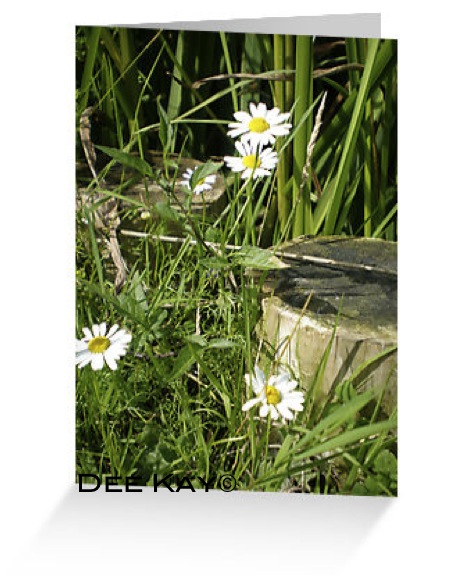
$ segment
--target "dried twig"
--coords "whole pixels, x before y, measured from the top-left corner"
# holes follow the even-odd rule
[[[256,73],[243,73],[221,74],[203,78],[192,83],[191,88],[198,90],[203,85],[212,81],[228,79],[230,78],[252,80],[250,81],[259,80],[288,81],[292,79],[295,74],[296,70],[285,70],[283,71]],[[358,63],[350,63],[341,65],[325,69],[317,69],[313,71],[313,78],[320,78],[324,76],[329,76],[349,70],[356,69],[362,70],[364,66]]]
[[[125,283],[127,278],[127,268],[121,252],[117,237],[117,229],[120,224],[120,219],[118,215],[118,209],[117,200],[112,197],[100,205],[95,212],[95,227],[100,230],[107,229],[109,232],[109,238],[106,242],[113,262],[117,270],[115,281],[115,289],[118,294]],[[82,145],[89,167],[97,186],[101,184],[95,166],[96,160],[96,152],[91,137],[91,118],[95,111],[94,107],[88,107],[81,115],[79,128]],[[105,198],[103,194],[91,195],[81,195],[82,201],[85,205],[89,205]],[[101,183],[105,183],[102,179]]]
[[[392,275],[397,277],[397,271],[369,265],[337,260],[309,255],[297,254],[273,248],[275,249],[263,249],[270,250],[271,255],[284,259],[296,261],[308,262],[324,266],[345,268]],[[156,235],[125,229],[121,229],[121,234],[131,237],[142,238],[147,238],[150,240],[180,244],[187,242],[192,245],[198,244],[198,241],[193,239],[189,240],[179,237],[160,235]],[[206,245],[216,250],[222,247],[227,250],[240,250],[245,247],[237,245],[215,243],[206,241]]]

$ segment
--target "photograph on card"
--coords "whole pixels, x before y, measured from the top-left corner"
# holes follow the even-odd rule
[[[397,41],[393,39],[134,27],[76,26],[75,33],[76,262],[75,479],[80,491],[138,492],[147,487],[154,492],[239,491],[394,497],[398,494],[397,357]]]

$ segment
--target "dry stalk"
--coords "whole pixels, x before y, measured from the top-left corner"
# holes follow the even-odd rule
[[[302,180],[300,186],[300,192],[302,193],[304,187],[308,179],[311,165],[311,161],[315,145],[320,129],[322,125],[322,116],[325,105],[327,94],[327,92],[325,92],[320,103],[316,117],[314,126],[307,148],[307,155],[306,162],[302,171]]]
[[[116,198],[111,198],[99,206],[95,213],[95,227],[99,230],[108,229],[110,238],[106,240],[110,255],[117,271],[115,281],[115,289],[118,294],[125,283],[127,278],[127,267],[122,255],[117,236],[117,229],[120,224],[120,219],[118,215],[118,207]],[[91,117],[95,111],[93,107],[88,107],[82,114],[80,118],[79,130],[82,144],[88,165],[95,181],[98,187],[100,183],[95,166],[96,158],[96,152],[91,137]],[[82,203],[89,205],[104,198],[102,194],[92,195],[81,195]]]

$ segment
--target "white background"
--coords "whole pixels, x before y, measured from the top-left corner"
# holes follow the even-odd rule
[[[8,567],[3,575],[118,575],[140,570],[189,575],[315,573],[320,576],[432,574],[446,576],[453,570],[454,460],[452,441],[455,379],[453,372],[453,208],[454,127],[453,24],[448,2],[409,3],[409,9],[397,1],[290,3],[230,2],[98,2],[81,0],[70,4],[62,2],[11,3],[2,8],[0,137],[2,166],[0,194],[1,306],[1,524],[3,528],[1,562]],[[76,24],[104,24],[359,13],[367,11],[382,14],[382,36],[399,39],[399,195],[400,205],[399,294],[400,496],[397,500],[284,495],[197,493],[79,494],[73,484],[74,442],[73,344],[74,340],[73,238],[74,144],[74,28]]]

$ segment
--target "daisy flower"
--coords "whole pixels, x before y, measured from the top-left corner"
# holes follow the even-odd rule
[[[282,372],[277,375],[272,375],[266,380],[264,372],[255,365],[254,374],[246,374],[245,379],[248,385],[250,385],[257,396],[245,403],[242,407],[242,411],[247,411],[256,405],[260,404],[259,413],[260,417],[266,417],[270,414],[272,419],[276,420],[281,416],[283,421],[290,420],[294,418],[292,411],[298,412],[303,410],[304,394],[301,392],[293,390],[297,387],[297,382],[291,379],[290,375],[286,372]]]
[[[85,336],[80,340],[76,340],[76,365],[81,368],[90,363],[93,370],[99,370],[103,368],[105,361],[111,370],[116,370],[117,366],[117,361],[121,356],[125,355],[128,344],[131,340],[131,335],[123,329],[118,330],[119,326],[115,323],[106,334],[106,323],[102,323],[98,325],[93,325],[91,330],[85,327],[82,329]]]
[[[213,174],[201,179],[197,182],[195,187],[193,193],[197,195],[205,191],[211,190],[213,185],[216,180],[216,176],[217,175]],[[190,183],[191,177],[195,169],[193,170],[189,168],[182,174],[183,180],[179,183],[184,187],[191,191],[191,185]]]
[[[261,145],[274,144],[276,137],[288,135],[292,125],[284,122],[290,117],[290,113],[280,113],[279,108],[275,107],[269,111],[264,103],[260,103],[256,106],[254,103],[250,103],[250,114],[243,111],[235,112],[234,117],[238,122],[231,123],[227,126],[232,129],[227,134],[233,138],[241,135],[242,142],[249,142],[254,145]]]
[[[225,156],[224,160],[229,168],[235,172],[242,172],[242,179],[248,179],[252,174],[254,179],[259,177],[268,176],[275,167],[278,161],[277,153],[270,148],[262,149],[248,142],[236,141],[235,146],[241,156],[237,157]]]

